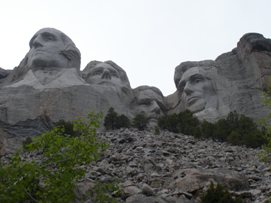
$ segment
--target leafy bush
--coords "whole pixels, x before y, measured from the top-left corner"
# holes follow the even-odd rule
[[[25,146],[24,153],[25,155],[33,153],[39,158],[31,161],[23,158],[24,156],[17,154],[13,156],[10,163],[0,166],[0,202],[72,202],[75,197],[74,190],[75,186],[75,182],[82,178],[86,172],[84,168],[80,167],[82,165],[87,164],[98,159],[102,151],[106,148],[105,144],[97,140],[96,135],[96,129],[99,127],[100,115],[89,114],[87,123],[81,120],[79,120],[73,123],[73,130],[81,136],[67,136],[64,127],[57,127],[49,132],[45,133],[38,137],[35,137],[31,143]]]
[[[124,115],[123,114],[119,116],[118,113],[115,112],[114,108],[111,107],[108,111],[107,115],[105,117],[104,121],[104,125],[107,130],[111,130],[123,128],[129,128],[131,126],[129,118]]]
[[[244,201],[238,198],[233,198],[226,188],[219,184],[216,187],[212,182],[210,186],[204,195],[201,197],[201,203],[243,203]]]
[[[133,119],[132,123],[133,127],[137,128],[138,130],[142,130],[141,131],[146,129],[148,124],[149,120],[145,114],[143,113],[139,113],[141,114],[137,114]]]

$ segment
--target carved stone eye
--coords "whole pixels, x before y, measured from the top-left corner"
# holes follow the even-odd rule
[[[203,81],[204,81],[204,77],[203,77],[199,75],[198,75],[194,77],[192,77],[190,78],[190,82],[193,84],[199,83]]]
[[[110,70],[110,75],[114,77],[119,78],[119,77],[118,73],[114,70]]]
[[[186,82],[187,81],[180,81],[178,85],[177,89],[182,91],[184,89]]]
[[[138,102],[139,105],[144,105],[148,106],[151,105],[152,101],[152,100],[147,98],[145,99],[140,99]]]
[[[97,75],[101,75],[103,72],[103,68],[97,68],[93,70],[92,70],[89,75],[93,76]]]
[[[45,41],[56,41],[56,36],[50,33],[46,32],[42,33],[42,36]]]

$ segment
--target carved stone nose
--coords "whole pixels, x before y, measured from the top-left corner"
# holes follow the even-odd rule
[[[193,92],[190,86],[192,86],[188,83],[190,82],[187,82],[183,90],[187,96],[188,95],[189,95]]]
[[[160,114],[161,112],[159,105],[155,102],[154,101],[153,107],[154,108],[150,111],[156,114]]]
[[[102,75],[102,79],[106,79],[110,80],[111,78],[111,76],[109,70],[105,69],[107,70],[104,70]]]
[[[33,40],[32,44],[34,48],[42,47],[43,46],[41,40],[39,36],[38,36]]]

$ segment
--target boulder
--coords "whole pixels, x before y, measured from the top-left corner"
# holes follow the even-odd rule
[[[238,191],[242,190],[246,190],[249,188],[249,184],[248,179],[244,176],[235,171],[228,170],[222,169],[202,169],[190,168],[188,169],[183,169],[176,171],[173,177],[172,183],[170,184],[170,188],[178,189],[178,190],[194,194],[200,194],[207,189],[211,182],[215,184],[222,184],[230,190]]]

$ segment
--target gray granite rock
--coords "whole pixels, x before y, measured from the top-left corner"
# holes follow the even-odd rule
[[[125,115],[129,115],[129,108],[125,108],[125,102],[120,99],[122,99],[121,95],[116,94],[111,87],[100,88],[94,85],[79,85],[62,88],[51,88],[44,90],[35,89],[29,86],[23,86],[15,88],[2,88],[0,91],[0,120],[4,122],[12,124],[29,119],[34,119],[40,116],[46,115],[54,122],[62,119],[68,121],[74,120],[83,117],[87,117],[88,113],[92,112],[97,113],[101,112],[105,114],[112,105],[117,113],[121,113]]]
[[[249,189],[249,184],[248,180],[244,175],[240,175],[240,173],[232,170],[224,169],[220,168],[212,169],[201,169],[190,168],[184,169],[179,170],[174,173],[172,181],[170,184],[170,188],[177,190],[184,191],[195,195],[199,197],[207,190],[211,183],[216,184],[220,184],[232,191],[243,191]]]
[[[175,68],[174,80],[177,91],[165,98],[158,88],[147,86],[142,86],[132,89],[125,71],[112,61],[91,61],[80,73],[80,52],[70,38],[62,32],[53,28],[44,28],[37,32],[30,41],[30,49],[17,68],[11,71],[0,69],[0,108],[0,121],[12,124],[29,119],[34,119],[40,116],[47,115],[52,121],[65,120],[73,120],[79,117],[86,117],[89,112],[101,112],[105,114],[111,106],[120,114],[124,114],[130,118],[143,111],[150,119],[150,126],[155,127],[158,117],[167,114],[178,113],[187,109],[193,112],[199,119],[213,122],[224,117],[232,110],[256,119],[261,118],[270,112],[262,103],[262,93],[270,87],[271,82],[271,40],[264,38],[261,34],[253,33],[245,34],[231,52],[220,55],[215,61],[210,60],[194,62],[184,62]]]
[[[118,202],[153,202],[192,203],[199,202],[200,195],[207,189],[210,182],[219,183],[229,188],[233,195],[243,197],[248,202],[260,203],[271,194],[271,178],[270,167],[259,160],[258,155],[261,149],[254,149],[238,146],[232,146],[226,143],[215,142],[211,140],[198,140],[191,136],[163,131],[158,136],[149,131],[139,131],[135,129],[121,129],[116,131],[100,132],[97,136],[109,144],[109,147],[97,162],[83,167],[88,170],[84,179],[77,185],[76,192],[78,201],[83,199],[86,201],[91,200],[86,191],[94,187],[96,181],[109,183],[111,182],[118,183],[122,193],[121,197],[118,197]],[[39,159],[39,156],[29,156],[25,155],[27,159]],[[121,142],[126,137],[131,137],[130,142]],[[9,153],[2,157],[2,161],[9,157]]]
[[[107,61],[103,62],[97,61],[92,61],[87,64],[87,65],[82,72],[82,76],[85,80],[87,82],[90,84],[98,84],[103,86],[112,85],[117,86],[121,88],[124,88],[131,89],[129,80],[126,73],[122,68],[112,61]]]
[[[0,121],[0,155],[3,154],[10,153],[14,152],[20,148],[24,142],[28,142],[29,141],[35,136],[37,136],[53,128],[54,124],[53,123],[48,117],[44,116],[40,116],[35,119],[28,119],[24,121],[21,121],[13,125],[5,123]]]
[[[111,107],[113,107],[117,113],[126,115],[131,118],[132,114],[129,109],[134,96],[131,88],[129,80],[126,73],[122,68],[112,61],[107,61],[103,62],[97,61],[92,61],[88,63],[88,64],[82,72],[82,76],[91,88],[95,89],[96,92],[100,93],[104,103],[107,102],[108,104],[107,106],[97,109],[103,112],[107,111]],[[96,99],[96,102],[100,102],[100,101]]]
[[[271,58],[270,43],[270,39],[264,38],[261,34],[253,33],[248,33],[243,36],[238,43],[236,48],[232,51],[228,53],[223,54],[216,59],[216,61],[221,67],[218,74],[225,76],[233,84],[238,88],[233,89],[231,93],[229,106],[231,111],[235,110],[240,113],[244,114],[250,117],[257,119],[261,118],[267,115],[270,111],[264,107],[262,97],[263,91],[269,88],[270,86],[269,80],[270,76]]]
[[[6,70],[2,68],[0,68],[0,81],[1,81],[8,76],[11,72],[11,70]]]
[[[187,109],[191,111],[197,117],[202,120],[206,120],[212,122],[216,121],[218,118],[222,118],[229,113],[229,109],[227,101],[227,96],[228,98],[233,85],[222,76],[218,74],[218,68],[219,68],[217,63],[209,60],[210,61],[192,62],[186,62],[182,63],[175,68],[175,74],[174,78],[175,84],[179,93],[180,99],[183,106],[183,110]]]
[[[94,180],[99,180],[106,176],[115,179],[126,192],[126,201],[146,200],[153,201],[180,202],[198,202],[200,196],[207,188],[210,182],[219,183],[229,188],[235,196],[246,196],[247,202],[261,202],[261,200],[266,198],[271,191],[271,177],[269,173],[270,169],[267,165],[259,161],[258,154],[260,150],[231,145],[224,143],[215,142],[211,140],[198,140],[191,136],[166,132],[162,131],[160,135],[155,135],[149,131],[138,131],[134,129],[123,129],[115,131],[109,131],[98,135],[109,142],[110,146],[108,150],[98,162],[92,165],[88,166],[89,173],[87,177]],[[131,137],[133,141],[127,142],[121,142],[126,137]]]
[[[29,51],[21,62],[0,84],[0,121],[12,124],[29,119],[34,119],[40,116],[47,116],[54,122],[62,119],[68,121],[86,117],[90,112],[106,114],[109,108],[113,107],[117,113],[123,114],[131,118],[132,116],[129,106],[133,98],[132,90],[130,86],[128,78],[124,70],[112,61],[100,62],[90,62],[84,70],[83,73],[84,78],[81,77],[80,68],[80,52],[70,38],[62,32],[53,28],[44,28],[35,33],[29,43],[30,47]]]
[[[149,119],[149,127],[152,128],[157,125],[158,118],[165,115],[167,111],[167,109],[162,92],[157,88],[152,86],[140,86],[134,89],[133,90],[134,98],[131,104],[131,106],[134,115],[142,113],[146,115]]]
[[[129,197],[128,199],[127,197],[126,203],[141,203],[145,202],[148,203],[146,202],[151,203],[165,203],[167,202],[162,199],[158,197],[149,197],[142,194],[137,194],[139,195],[134,195]]]
[[[262,100],[262,93],[270,87],[271,68],[271,40],[264,38],[261,34],[253,33],[248,33],[241,38],[236,47],[232,51],[221,55],[214,61],[183,62],[175,68],[174,82],[179,93],[172,101],[172,97],[168,99],[172,104],[176,104],[181,100],[179,106],[172,111],[179,112],[187,109],[192,111],[201,120],[205,119],[211,122],[224,117],[231,111],[236,111],[241,114],[257,119],[267,115],[269,111],[264,106]]]
[[[56,29],[52,28],[43,28],[33,35],[29,43],[30,49],[23,60],[21,62],[18,67],[15,68],[7,78],[4,84],[13,87],[17,87],[26,85],[38,89],[57,87],[69,86],[77,84],[83,84],[83,80],[80,78],[79,73],[81,56],[79,51],[73,42],[67,35],[60,31]]]

